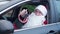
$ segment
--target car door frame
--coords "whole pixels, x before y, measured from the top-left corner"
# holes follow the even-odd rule
[[[50,23],[54,23],[58,22],[57,11],[55,4],[56,6],[56,0],[48,0],[50,5],[49,17],[49,21]]]

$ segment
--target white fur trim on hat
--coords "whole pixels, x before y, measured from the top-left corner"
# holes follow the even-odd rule
[[[39,5],[35,8],[39,10],[40,10],[44,17],[45,16],[47,15],[47,11],[46,7],[42,5]]]

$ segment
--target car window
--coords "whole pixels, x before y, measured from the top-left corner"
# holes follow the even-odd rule
[[[29,17],[29,16],[32,17],[32,16],[30,16],[34,12],[35,9],[38,5],[34,5],[34,4],[26,4],[21,6],[20,10],[24,8],[27,8],[28,11],[29,13],[28,16],[27,16],[27,14],[25,16]],[[19,18],[15,20],[14,25],[15,27],[15,29],[18,28],[19,29],[22,28],[28,22],[25,23],[22,23],[21,21],[18,20],[23,18]],[[47,17],[46,17],[46,21],[44,22],[44,24],[47,24]],[[21,12],[22,13],[23,11]],[[15,26],[15,25],[17,25]],[[33,19],[33,18],[32,18]],[[39,20],[38,21],[39,21]],[[16,27],[17,26],[17,27]]]
[[[2,16],[7,17],[11,17],[11,16],[13,12],[13,10],[10,10],[10,11]]]
[[[22,5],[20,7],[19,9],[25,7],[29,10],[30,14],[28,14],[23,16],[21,16],[24,17],[24,18],[21,19],[24,21],[23,19],[25,18],[26,19],[26,17],[25,16],[28,16],[29,17],[29,15],[31,15],[30,17],[32,17],[32,14],[34,15],[33,12],[38,5],[40,5],[40,4],[37,4],[37,5],[33,3],[32,4],[29,3],[29,4],[27,3],[28,4]],[[13,18],[8,18],[9,20],[13,21],[13,24],[15,29],[19,29],[22,28],[27,22],[26,23],[23,23],[21,21],[20,22],[18,17],[19,14],[18,14],[17,17],[15,16]],[[4,17],[11,17],[12,14],[13,13],[13,10],[8,11],[6,14],[3,15]],[[14,8],[16,8],[14,11],[17,11],[15,12],[17,14],[18,11],[17,9],[18,7],[16,8],[15,6]],[[40,21],[40,19],[39,19],[40,17],[38,19],[38,21]],[[46,20],[46,23],[47,23],[47,20]],[[21,17],[20,15],[19,17]],[[34,18],[35,19],[34,17],[32,19]],[[47,19],[47,17],[46,18]],[[17,18],[15,19],[15,18]],[[41,21],[42,22],[42,20]],[[35,13],[35,12],[34,13]],[[38,13],[38,12],[37,12]],[[40,13],[40,12],[39,12]],[[15,15],[15,14],[14,14]],[[36,21],[36,20],[35,20]],[[40,22],[39,23],[40,23]]]

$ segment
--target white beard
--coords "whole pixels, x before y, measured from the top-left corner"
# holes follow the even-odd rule
[[[33,27],[42,26],[45,20],[45,17],[43,16],[36,16],[33,12],[30,16],[29,14],[28,21],[23,27],[24,28],[29,28]]]

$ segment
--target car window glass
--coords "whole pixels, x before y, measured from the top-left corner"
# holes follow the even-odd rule
[[[13,10],[10,10],[10,11],[2,16],[6,17],[11,17]]]
[[[0,11],[2,11],[8,7],[9,7],[18,3],[24,0],[0,0]],[[8,5],[7,6],[7,4],[8,4]]]

